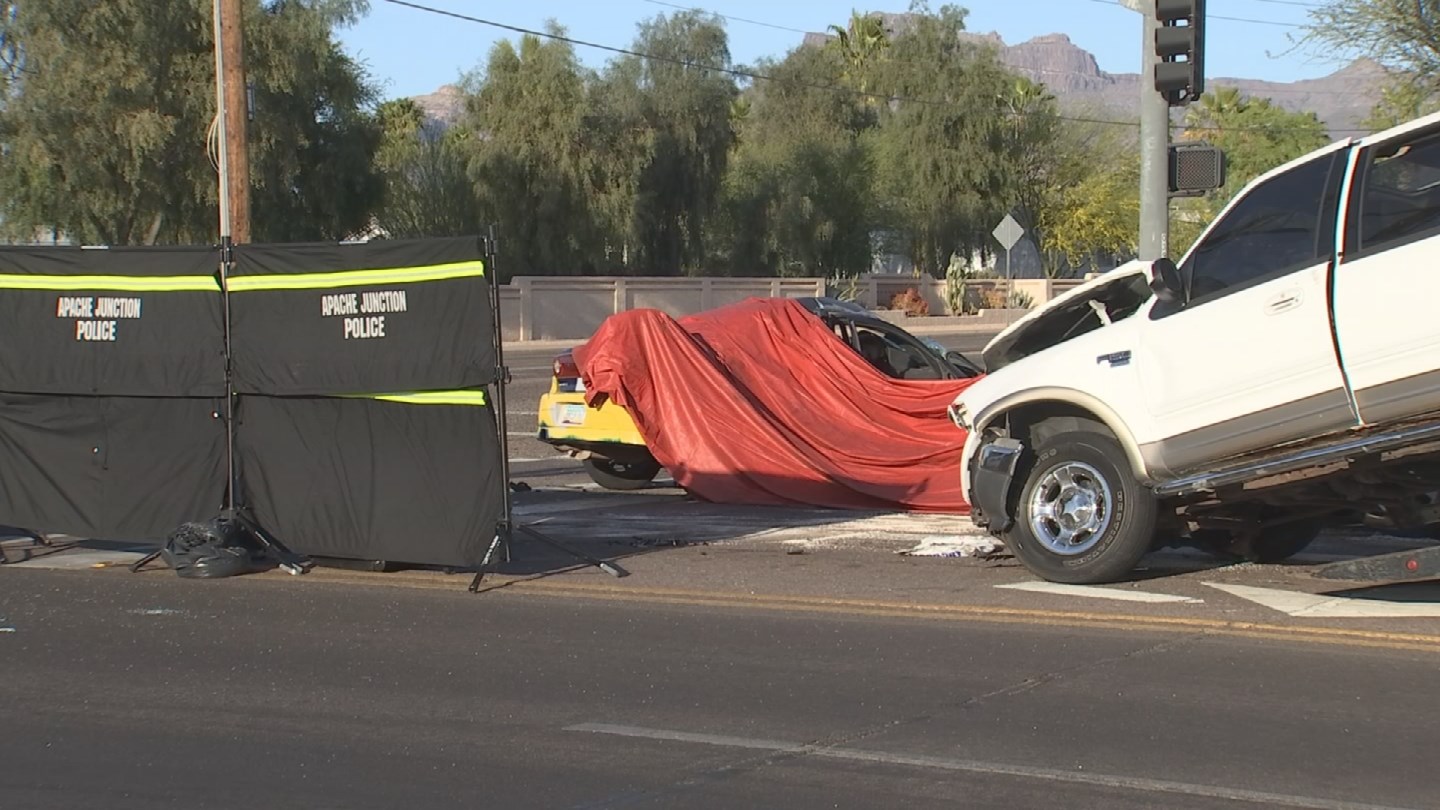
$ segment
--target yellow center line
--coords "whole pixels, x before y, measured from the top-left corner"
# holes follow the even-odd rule
[[[664,588],[633,588],[486,575],[480,595],[464,592],[471,575],[437,577],[432,574],[375,573],[317,569],[307,576],[321,575],[324,580],[431,589],[461,590],[468,598],[483,598],[488,592],[509,593],[520,596],[568,596],[609,601],[703,607],[721,607],[832,615],[979,622],[990,623],[1154,631],[1185,631],[1204,634],[1354,647],[1440,652],[1440,634],[1424,634],[1328,627],[1282,625],[1263,622],[993,606],[929,603]]]

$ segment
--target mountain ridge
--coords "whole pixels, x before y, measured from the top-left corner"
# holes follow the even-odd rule
[[[1096,107],[1120,114],[1134,115],[1140,90],[1141,75],[1137,73],[1110,73],[1100,68],[1094,55],[1073,43],[1065,33],[1045,34],[1014,45],[1007,45],[997,33],[965,35],[973,42],[996,44],[1000,61],[1036,82],[1045,84],[1065,108]],[[1387,71],[1373,60],[1360,58],[1323,77],[1287,82],[1207,75],[1204,86],[1208,93],[1222,87],[1235,87],[1248,96],[1269,98],[1278,106],[1288,110],[1314,112],[1333,138],[1363,130],[1360,122],[1368,116],[1387,78]]]
[[[1111,73],[1101,69],[1095,55],[1075,44],[1065,33],[1044,34],[1010,46],[997,32],[981,33],[968,32],[962,35],[967,41],[996,47],[1000,61],[1033,81],[1044,84],[1067,111],[1104,112],[1127,119],[1134,119],[1141,78],[1138,73]],[[1236,87],[1245,95],[1271,98],[1275,104],[1287,110],[1314,112],[1333,138],[1367,131],[1359,124],[1369,114],[1387,77],[1384,67],[1373,61],[1362,57],[1323,77],[1287,82],[1229,77],[1206,77],[1206,92],[1222,87]],[[411,97],[432,121],[448,126],[458,118],[463,101],[458,87],[447,83],[431,93]],[[910,14],[882,14],[887,30],[894,32],[905,29]],[[828,33],[807,33],[798,47],[820,46],[834,37]]]

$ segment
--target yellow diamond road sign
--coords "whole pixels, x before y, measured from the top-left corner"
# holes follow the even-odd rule
[[[1024,235],[1025,231],[1011,215],[1007,214],[1001,222],[992,233],[1006,251],[1013,248],[1014,244]]]

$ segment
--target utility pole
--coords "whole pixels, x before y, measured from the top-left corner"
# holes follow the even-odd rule
[[[215,49],[220,171],[219,186],[221,239],[243,244],[250,241],[250,188],[248,158],[248,96],[245,79],[242,16],[242,0],[214,0]]]

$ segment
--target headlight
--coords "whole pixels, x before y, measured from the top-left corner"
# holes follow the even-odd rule
[[[955,424],[960,428],[967,431],[970,430],[969,414],[963,403],[956,402],[950,405],[947,409],[947,413]]]

